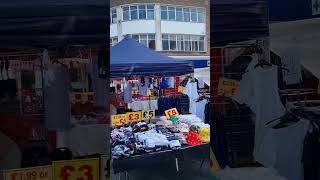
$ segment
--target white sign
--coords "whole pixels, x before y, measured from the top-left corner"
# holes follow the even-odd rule
[[[287,48],[281,51],[281,56],[282,60],[281,60],[283,69],[283,80],[285,81],[286,85],[298,84],[299,83],[302,81],[301,69],[300,56],[298,48]]]

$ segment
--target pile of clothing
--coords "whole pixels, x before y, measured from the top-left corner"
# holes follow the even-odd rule
[[[203,143],[210,143],[210,125],[202,123],[201,120],[199,121],[196,116],[190,115],[181,115],[174,118],[167,119],[166,117],[160,117],[160,120],[155,123],[140,122],[129,127],[122,127],[113,129],[111,133],[111,137],[112,157],[115,159],[128,157],[141,154],[162,151],[172,149],[170,150],[174,150],[179,149],[183,147],[200,145]]]

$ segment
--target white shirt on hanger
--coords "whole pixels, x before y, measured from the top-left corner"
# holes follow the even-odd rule
[[[197,87],[197,83],[195,82],[191,82],[189,81],[184,89],[184,94],[188,95],[189,99],[189,112],[193,114],[196,114],[197,110],[196,109],[196,101],[199,97]]]
[[[277,67],[273,66],[266,69],[259,67],[251,69],[251,70],[243,75],[239,87],[232,98],[238,102],[242,104],[247,104],[255,114],[255,136],[254,155],[255,158],[259,152],[260,145],[262,144],[263,138],[268,128],[264,125],[268,122],[274,119],[281,117],[285,113],[285,109],[281,102],[279,94],[278,86]]]
[[[198,117],[203,121],[201,122],[205,122],[205,107],[208,102],[206,99],[204,99],[198,102],[196,102],[196,113],[197,117]]]

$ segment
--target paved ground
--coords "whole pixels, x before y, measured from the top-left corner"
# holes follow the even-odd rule
[[[186,161],[184,162],[180,162],[179,165],[180,170],[178,173],[174,164],[164,164],[160,166],[155,167],[151,167],[147,169],[139,170],[132,171],[128,173],[129,180],[210,180],[210,178],[209,174],[210,170],[209,161],[204,162],[204,163],[201,169],[200,167],[201,163],[201,161]],[[120,179],[118,175],[111,174],[111,180],[121,180],[125,180],[125,176],[120,177]]]

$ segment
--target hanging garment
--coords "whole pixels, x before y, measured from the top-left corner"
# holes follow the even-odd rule
[[[196,107],[196,113],[197,117],[198,117],[203,121],[201,122],[205,122],[205,110],[206,104],[209,102],[205,99],[204,99],[200,101],[195,103]]]
[[[146,96],[148,92],[149,82],[148,80],[144,80],[144,78],[141,78],[141,79],[139,83],[139,94],[142,95]]]
[[[190,104],[189,111],[190,113],[195,114],[196,114],[197,110],[196,109],[196,102],[195,102],[199,97],[197,86],[197,83],[195,82],[188,82],[184,90],[184,94],[188,95]]]
[[[305,120],[301,120],[296,123],[284,128],[276,129],[270,128],[264,137],[263,143],[261,145],[259,151],[256,156],[256,161],[260,163],[265,167],[272,168],[276,169],[279,175],[283,176],[291,180],[303,180],[303,166],[301,161],[303,152],[304,140],[309,129],[309,121]]]
[[[239,87],[232,98],[241,104],[247,104],[255,114],[255,134],[254,157],[256,157],[263,140],[264,135],[265,135],[268,128],[264,125],[269,121],[280,117],[285,113],[285,109],[281,102],[279,95],[278,88],[277,67],[273,66],[266,69],[259,67],[253,69],[243,75]]]
[[[174,88],[175,82],[175,78],[173,77],[168,77],[167,79],[166,77],[168,84],[168,88]]]
[[[132,101],[132,85],[128,82],[126,82],[123,86],[124,98],[124,102],[127,103],[131,103]]]
[[[71,85],[68,72],[66,68],[62,66],[53,66],[52,71],[53,75],[56,77],[54,81],[51,82],[50,87],[46,86],[44,90],[45,100],[45,119],[47,128],[53,130],[65,130],[69,128],[71,124],[70,100],[69,95],[71,89],[70,85]]]

